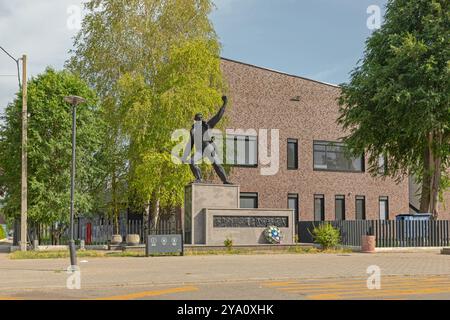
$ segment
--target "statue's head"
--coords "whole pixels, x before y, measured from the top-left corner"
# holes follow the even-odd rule
[[[196,113],[194,120],[197,121],[202,121],[203,119],[203,115],[202,113],[198,113],[197,115]]]

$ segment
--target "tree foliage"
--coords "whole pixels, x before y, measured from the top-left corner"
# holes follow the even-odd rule
[[[77,107],[77,162],[75,207],[78,213],[90,213],[95,207],[95,194],[101,183],[102,172],[98,164],[98,151],[103,139],[102,134],[102,123],[98,118],[98,109],[96,105],[96,95],[83,81],[66,71],[58,71],[48,68],[45,72],[32,79],[28,85],[28,108],[29,112],[28,137],[28,217],[31,222],[48,223],[58,223],[63,226],[68,224],[70,203],[70,191],[72,115],[71,106],[63,101],[65,95],[79,95],[87,99],[87,104]],[[7,217],[13,218],[20,215],[21,192],[21,122],[22,96],[19,92],[16,99],[7,106],[0,131],[0,167],[4,170],[0,177],[0,184],[5,191],[4,206],[3,211]]]
[[[167,62],[161,66],[153,88],[146,85],[143,78],[134,79],[130,76],[126,76],[119,81],[119,91],[122,95],[122,106],[125,112],[124,119],[125,131],[132,142],[130,150],[130,158],[134,164],[132,173],[133,177],[132,182],[142,198],[147,199],[156,197],[162,206],[177,206],[182,204],[184,187],[193,178],[188,166],[174,163],[172,159],[171,150],[180,141],[171,141],[172,134],[176,129],[189,128],[192,123],[194,112],[212,113],[221,100],[221,74],[219,61],[217,57],[217,47],[213,44],[197,39],[171,47]]]
[[[114,176],[114,170],[126,170],[124,178],[127,189],[128,203],[137,201],[143,206],[150,202],[154,207],[156,217],[159,206],[173,206],[182,204],[184,185],[188,182],[190,175],[188,166],[176,166],[171,160],[170,152],[174,144],[171,140],[172,132],[177,129],[190,127],[195,112],[211,113],[213,107],[219,105],[223,87],[220,69],[219,46],[215,32],[208,16],[212,8],[211,0],[132,0],[128,1],[94,0],[87,3],[86,7],[88,12],[82,24],[82,29],[75,39],[75,49],[68,66],[79,74],[98,90],[103,106],[109,110],[106,114],[110,117],[107,121],[117,146],[123,147],[126,161],[111,169],[110,176]]]
[[[441,178],[446,175],[450,164],[450,82],[450,21],[449,2],[445,0],[389,0],[387,6],[385,21],[381,28],[373,33],[366,43],[366,51],[361,64],[352,72],[350,82],[342,86],[340,123],[351,132],[345,139],[351,150],[356,154],[367,151],[369,159],[371,173],[378,174],[378,157],[383,156],[388,159],[386,175],[399,178],[407,174],[414,174],[422,185],[421,210],[435,212],[438,190],[444,185]]]

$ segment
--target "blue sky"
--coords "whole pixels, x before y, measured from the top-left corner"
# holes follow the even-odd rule
[[[386,1],[376,0],[217,0],[218,10],[211,16],[218,34],[223,45],[223,56],[229,58],[323,81],[337,84],[348,81],[348,75],[362,56],[364,49],[364,41],[371,33],[366,24],[368,18],[367,9],[369,5],[379,5],[383,13]]]
[[[366,24],[369,15],[366,11],[370,5],[379,5],[384,13],[385,0],[215,0],[217,9],[210,15],[223,47],[222,56],[233,59],[326,82],[337,84],[347,81],[349,73],[363,54],[365,40],[371,33]],[[68,8],[72,5],[80,6],[83,0],[0,0],[0,44],[15,56],[27,53],[29,57],[29,75],[36,75],[50,65],[58,69],[62,68],[72,46],[72,38],[77,30],[67,28]],[[0,83],[0,114],[6,104],[12,100],[17,89],[17,82],[15,64],[1,52],[0,55]]]

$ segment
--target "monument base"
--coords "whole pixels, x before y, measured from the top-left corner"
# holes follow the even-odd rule
[[[185,187],[185,203],[184,218],[185,244],[206,245],[224,245],[225,240],[231,240],[234,245],[246,245],[269,244],[264,235],[265,229],[270,226],[275,226],[279,228],[281,232],[281,244],[294,244],[294,214],[292,209],[244,209],[239,207],[240,186],[236,185],[192,184]]]

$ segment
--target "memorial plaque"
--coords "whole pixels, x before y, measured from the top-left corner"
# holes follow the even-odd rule
[[[264,216],[214,216],[213,221],[213,227],[216,228],[264,228],[270,226],[275,226],[281,228],[288,228],[289,226],[288,217]]]
[[[183,254],[183,249],[182,234],[173,234],[171,235],[149,235],[147,241],[146,248],[146,252],[147,256],[155,254],[174,253],[178,253]]]

